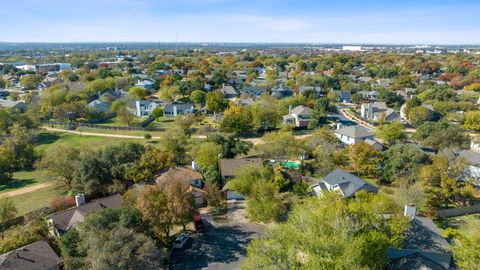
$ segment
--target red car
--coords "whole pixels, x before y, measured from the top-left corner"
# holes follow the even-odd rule
[[[195,215],[193,223],[194,223],[194,227],[196,232],[203,232],[205,230],[205,226],[202,217],[199,215]]]

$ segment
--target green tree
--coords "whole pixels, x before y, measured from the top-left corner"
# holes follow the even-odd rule
[[[384,158],[383,165],[381,172],[382,176],[382,181],[389,183],[395,182],[396,183],[400,183],[404,182],[413,184],[416,180],[419,172],[422,167],[429,164],[430,162],[429,156],[414,146],[409,144],[395,144],[383,153]]]
[[[377,136],[381,138],[386,144],[390,145],[403,139],[406,137],[403,124],[400,122],[396,121],[388,124],[383,124],[377,127]]]
[[[47,152],[43,157],[37,164],[37,168],[48,170],[57,177],[60,181],[64,182],[67,186],[71,186],[71,184],[74,178],[78,164],[80,155],[80,149],[72,147],[68,147],[64,145],[60,145],[57,147],[53,148]]]
[[[163,116],[164,115],[164,111],[163,111],[162,107],[159,106],[154,109],[153,108],[152,115],[155,119],[157,119]]]
[[[7,146],[0,145],[0,183],[5,183],[11,180],[12,174],[14,170],[14,156],[11,150],[6,147]]]
[[[420,172],[419,177],[422,182],[423,182],[427,196],[429,206],[436,209],[444,209],[450,206],[464,206],[471,202],[473,198],[474,190],[473,186],[469,182],[461,180],[464,171],[466,167],[466,163],[462,158],[452,159],[445,155],[432,157],[432,164],[423,167]]]
[[[478,131],[480,131],[480,111],[470,111],[466,113],[466,116],[464,126],[467,129]]]
[[[354,170],[360,174],[367,175],[373,175],[377,174],[380,164],[382,156],[380,152],[374,148],[363,141],[362,141],[350,146],[348,153],[350,159]]]
[[[138,99],[143,99],[147,96],[147,92],[145,88],[138,86],[132,86],[134,87],[130,87],[128,91],[128,95],[134,99],[140,100]]]
[[[168,204],[175,218],[175,223],[182,226],[184,231],[186,230],[186,225],[192,221],[196,212],[196,208],[195,199],[193,195],[189,190],[189,185],[180,184],[179,182],[170,182],[164,189],[164,193],[168,201]]]
[[[219,133],[214,133],[207,136],[207,140],[215,143],[221,146],[222,150],[221,154],[222,158],[234,158],[238,155],[244,154],[245,156],[249,151],[253,145],[251,142],[244,141],[240,140],[237,136],[233,135],[224,136]]]
[[[190,95],[190,99],[194,102],[198,104],[203,104],[201,103],[205,102],[206,96],[206,92],[201,90],[194,90]]]
[[[20,81],[20,85],[26,90],[29,90],[36,89],[38,85],[42,82],[44,76],[32,74],[30,75],[26,75],[22,77]]]
[[[220,209],[225,207],[227,203],[226,202],[226,197],[225,195],[216,184],[209,182],[208,181],[205,185],[205,191],[207,192],[206,197],[207,202],[208,206],[216,209]]]
[[[454,254],[455,262],[458,267],[462,270],[473,270],[478,269],[478,263],[480,260],[480,222],[476,221],[471,223],[469,227],[473,229],[468,233],[459,235],[458,237],[454,239],[452,247]]]
[[[260,180],[254,183],[251,189],[250,194],[247,199],[247,211],[249,219],[253,221],[259,221],[263,222],[278,221],[285,212],[285,208],[280,198],[277,190],[272,184],[272,183]]]
[[[228,102],[219,91],[213,91],[215,92],[211,92],[207,93],[206,98],[206,106],[208,110],[215,113],[222,112],[228,107]]]
[[[131,125],[134,123],[135,115],[132,114],[129,109],[126,101],[122,99],[117,99],[119,100],[114,101],[112,105],[110,110],[115,113],[118,119],[122,124]]]
[[[169,205],[169,202],[167,197],[158,185],[153,187],[145,187],[141,192],[138,198],[137,203],[137,209],[141,212],[144,219],[152,226],[153,230],[157,236],[165,242],[166,242],[175,223],[175,216],[173,211]]]
[[[268,158],[277,160],[296,159],[302,154],[304,150],[303,146],[301,142],[296,140],[292,132],[284,131],[279,131],[277,132],[270,132],[266,134],[262,137],[263,144],[257,145],[258,149],[264,152],[265,157]]]
[[[432,116],[432,112],[427,108],[422,106],[418,106],[408,110],[408,118],[411,123],[416,126],[430,120]]]
[[[0,224],[2,227],[1,233],[2,235],[2,241],[4,238],[4,233],[6,229],[7,222],[14,218],[17,214],[17,210],[12,200],[6,196],[2,196],[0,199]]]
[[[196,147],[192,149],[192,157],[198,164],[201,169],[203,169],[207,167],[217,167],[218,161],[218,157],[222,150],[221,151],[221,146],[220,146],[215,143],[211,142],[205,142],[200,144]]]
[[[343,200],[336,194],[331,193],[318,198],[307,198],[300,204],[295,205],[286,222],[274,226],[266,230],[264,237],[252,240],[247,248],[248,258],[242,265],[242,269],[340,269],[382,269],[387,263],[386,251],[388,247],[401,245],[403,239],[403,235],[407,228],[408,221],[402,216],[394,211],[386,211],[383,205],[386,201],[372,194],[360,194],[360,198],[349,200]]]
[[[248,132],[251,128],[251,115],[249,111],[244,107],[237,105],[232,105],[224,112],[224,116],[220,124],[221,130],[225,132],[230,133],[240,134]]]
[[[417,128],[417,132],[412,136],[413,139],[421,142],[425,146],[430,146],[434,147],[438,149],[443,149],[447,148],[458,147],[464,149],[468,149],[470,145],[470,137],[464,131],[461,127],[443,121],[441,122],[426,122],[421,125]]]

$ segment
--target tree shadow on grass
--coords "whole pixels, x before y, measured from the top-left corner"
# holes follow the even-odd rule
[[[35,143],[38,145],[47,144],[51,144],[57,141],[61,136],[57,134],[53,133],[40,133],[36,136],[35,141]]]
[[[237,261],[242,257],[246,257],[246,247],[248,243],[253,237],[255,233],[253,232],[243,230],[240,226],[225,226],[215,227],[208,228],[205,233],[193,238],[185,250],[174,250],[172,254],[171,266],[170,269],[201,269],[213,263],[223,263],[227,264]]]
[[[21,180],[13,179],[11,180],[6,183],[0,183],[0,191],[6,190],[23,188],[24,187],[33,184],[37,182],[35,179],[31,178],[27,179],[23,179]]]

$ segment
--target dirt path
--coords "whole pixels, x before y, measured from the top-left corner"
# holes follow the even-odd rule
[[[139,139],[144,139],[144,137],[142,136],[125,135],[119,134],[93,133],[95,132],[84,132],[73,130],[68,130],[43,126],[41,128],[48,131],[59,132],[74,134],[82,136],[94,136],[99,137],[116,138]],[[243,138],[242,141],[250,142],[255,145],[262,144],[265,142],[260,138]],[[307,134],[305,135],[298,135],[294,137],[297,139],[304,139],[313,135],[311,134]],[[205,139],[208,137],[205,135],[193,135],[192,138],[201,139]],[[152,137],[152,139],[160,139],[163,137]]]
[[[31,192],[48,187],[49,187],[54,184],[51,182],[47,183],[43,183],[26,187],[3,193],[0,194],[1,196],[5,196],[10,197],[27,193]]]

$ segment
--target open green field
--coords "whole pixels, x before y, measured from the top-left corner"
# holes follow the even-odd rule
[[[55,132],[42,132],[38,134],[36,142],[36,150],[40,152],[48,151],[50,149],[59,145],[62,145],[78,147],[102,147],[106,145],[114,143],[129,142],[135,142],[142,143],[146,141],[143,139],[117,138],[100,137],[92,136],[82,136],[74,134]]]
[[[52,181],[52,178],[47,171],[37,170],[33,170],[31,171],[21,171],[13,173],[13,179],[15,180],[9,182],[5,184],[0,184],[0,194],[18,189],[35,185]]]
[[[18,216],[23,215],[27,213],[50,205],[51,201],[55,198],[59,196],[63,196],[67,195],[67,190],[64,186],[60,185],[52,185],[52,186],[41,189],[31,192],[10,197],[18,210]]]

